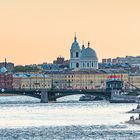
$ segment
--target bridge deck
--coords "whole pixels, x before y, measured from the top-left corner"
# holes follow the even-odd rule
[[[62,97],[71,95],[84,94],[97,95],[99,96],[110,97],[110,92],[106,92],[106,90],[93,90],[89,89],[85,90],[73,89],[50,89],[45,91],[49,93],[48,94],[49,99],[56,99]],[[17,90],[13,89],[11,90],[6,90],[2,92],[0,89],[0,91],[1,95],[2,93],[7,94],[11,94],[24,95],[33,97],[38,98],[40,99],[41,97],[41,92],[45,90],[41,89],[43,90],[27,90],[21,89]]]

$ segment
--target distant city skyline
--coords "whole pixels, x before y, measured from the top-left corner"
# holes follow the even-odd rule
[[[26,0],[22,1],[12,0],[7,0],[3,1],[0,1],[0,20],[1,18],[0,27],[0,61],[4,61],[5,57],[8,61],[13,62],[16,64],[38,64],[44,62],[52,62],[60,55],[68,59],[70,58],[69,51],[76,31],[78,41],[81,47],[83,41],[86,47],[89,40],[91,42],[91,46],[96,52],[100,63],[103,58],[114,58],[118,56],[122,57],[129,56],[136,56],[140,55],[140,7],[139,9],[140,1],[138,0],[69,0],[71,1],[61,0],[58,1],[54,0]]]

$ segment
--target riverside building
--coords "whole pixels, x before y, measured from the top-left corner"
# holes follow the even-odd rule
[[[13,88],[16,89],[50,89],[52,84],[52,80],[48,75],[40,74],[14,74],[13,77]]]
[[[10,89],[14,88],[12,87],[13,79],[13,75],[10,73],[9,73],[5,67],[2,67],[0,70],[0,90],[5,89]]]
[[[13,80],[12,88],[17,89],[48,89],[52,88],[57,89],[103,89],[103,91],[106,87],[106,82],[107,80],[116,79],[122,80],[124,83],[124,88],[128,89],[129,88],[131,89],[140,88],[140,82],[139,84],[140,79],[140,75],[129,75],[126,73],[114,73],[112,74],[108,73],[104,73],[100,71],[88,71],[90,70],[86,71],[85,70],[83,71],[55,71],[57,72],[52,71],[46,72],[44,77],[44,74],[15,74],[14,73],[12,82]]]
[[[54,88],[63,89],[105,89],[106,87],[106,81],[110,79],[115,79],[113,78],[119,79],[124,81],[124,83],[125,85],[128,81],[128,74],[116,73],[118,74],[109,74],[94,70],[90,71],[89,70],[85,71],[86,70],[82,71],[72,71],[54,72],[47,72],[46,74],[53,79],[52,83]]]
[[[136,75],[132,74],[134,75],[130,75],[128,79],[129,83],[128,81],[129,84],[128,84],[132,89],[135,88],[140,88],[140,74],[134,74]]]

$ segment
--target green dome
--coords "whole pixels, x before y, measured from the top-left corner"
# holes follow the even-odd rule
[[[96,52],[91,48],[89,47],[83,50],[81,55],[81,59],[93,59],[97,60],[97,57]]]

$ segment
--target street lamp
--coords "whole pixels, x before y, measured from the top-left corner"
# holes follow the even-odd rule
[[[36,87],[36,91],[38,86],[39,85],[41,84],[37,82],[37,72],[35,78],[36,76],[36,82],[34,83]]]
[[[70,89],[71,85],[70,87],[71,82],[72,81],[68,80],[68,86]]]
[[[45,76],[45,74],[43,74],[43,80],[44,78],[43,85],[44,90],[46,87]]]
[[[92,80],[90,81],[91,87],[92,89],[93,87],[93,81]]]

